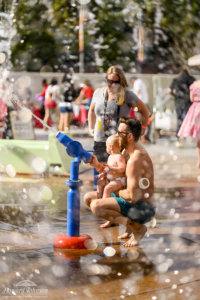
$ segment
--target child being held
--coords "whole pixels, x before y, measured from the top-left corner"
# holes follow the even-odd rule
[[[114,135],[113,135],[109,137],[108,138],[106,142],[106,150],[109,155],[107,162],[107,164],[103,167],[102,165],[102,172],[98,176],[99,179],[97,183],[97,194],[98,198],[106,198],[110,197],[111,193],[115,191],[115,193],[122,189],[124,189],[126,185],[126,178],[125,176],[126,164],[124,156],[121,153],[121,146],[120,141],[118,136]],[[100,227],[107,227],[111,225],[110,222],[107,222]]]

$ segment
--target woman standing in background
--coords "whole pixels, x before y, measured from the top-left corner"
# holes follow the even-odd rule
[[[186,137],[190,136],[196,139],[196,143],[197,155],[198,159],[197,160],[197,167],[200,168],[200,80],[195,80],[190,87],[190,99],[192,103],[192,104],[189,109],[184,120],[183,121],[179,131],[178,134],[179,137]]]
[[[128,85],[124,73],[120,68],[115,66],[111,66],[107,71],[106,81],[108,82],[106,87],[96,89],[93,96],[88,115],[88,123],[89,131],[90,135],[94,136],[94,153],[97,157],[99,162],[106,162],[108,155],[106,152],[106,141],[107,137],[116,133],[117,133],[118,122],[120,117],[128,117],[131,108],[137,109],[136,110],[141,113],[142,133],[143,134],[146,128],[149,114],[148,110],[144,103],[130,90],[128,89]]]

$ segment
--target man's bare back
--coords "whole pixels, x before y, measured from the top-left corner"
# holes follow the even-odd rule
[[[123,191],[123,190],[119,192],[119,195],[125,199],[129,202],[134,204],[136,201],[141,200],[146,201],[150,201],[153,194],[154,184],[154,176],[153,165],[151,159],[146,151],[141,144],[138,143],[134,151],[130,156],[127,162],[126,172],[127,182],[127,189]],[[128,189],[128,193],[123,193],[127,191]]]

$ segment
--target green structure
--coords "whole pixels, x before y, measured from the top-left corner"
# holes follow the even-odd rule
[[[72,159],[67,154],[63,145],[59,143],[56,137],[56,134],[50,133],[47,141],[35,140],[12,140],[0,139],[0,159],[1,171],[5,171],[8,164],[11,164],[16,171],[17,174],[32,174],[51,173],[59,175],[64,175],[69,174],[70,170],[70,164]]]

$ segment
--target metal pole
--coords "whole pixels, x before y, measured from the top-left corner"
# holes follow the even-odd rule
[[[71,162],[70,180],[66,180],[66,185],[70,187],[67,194],[67,236],[72,237],[78,237],[80,234],[79,230],[80,224],[80,191],[79,193],[80,180],[78,179],[79,165],[81,161],[80,158],[75,158],[75,160]]]
[[[80,6],[79,15],[79,73],[84,73],[84,6],[81,2]]]
[[[91,158],[91,154],[87,151],[83,149],[81,144],[77,141],[74,141],[66,135],[58,131],[57,137],[58,141],[66,147],[66,151],[68,155],[75,158],[75,160],[71,162],[71,167],[70,176],[69,180],[66,181],[66,185],[70,187],[67,194],[67,234],[59,234],[54,240],[54,247],[64,249],[88,249],[89,246],[88,241],[91,243],[92,238],[88,235],[80,234],[79,230],[80,224],[80,196],[79,187],[81,183],[78,177],[79,173],[79,166],[82,159],[86,164]]]

